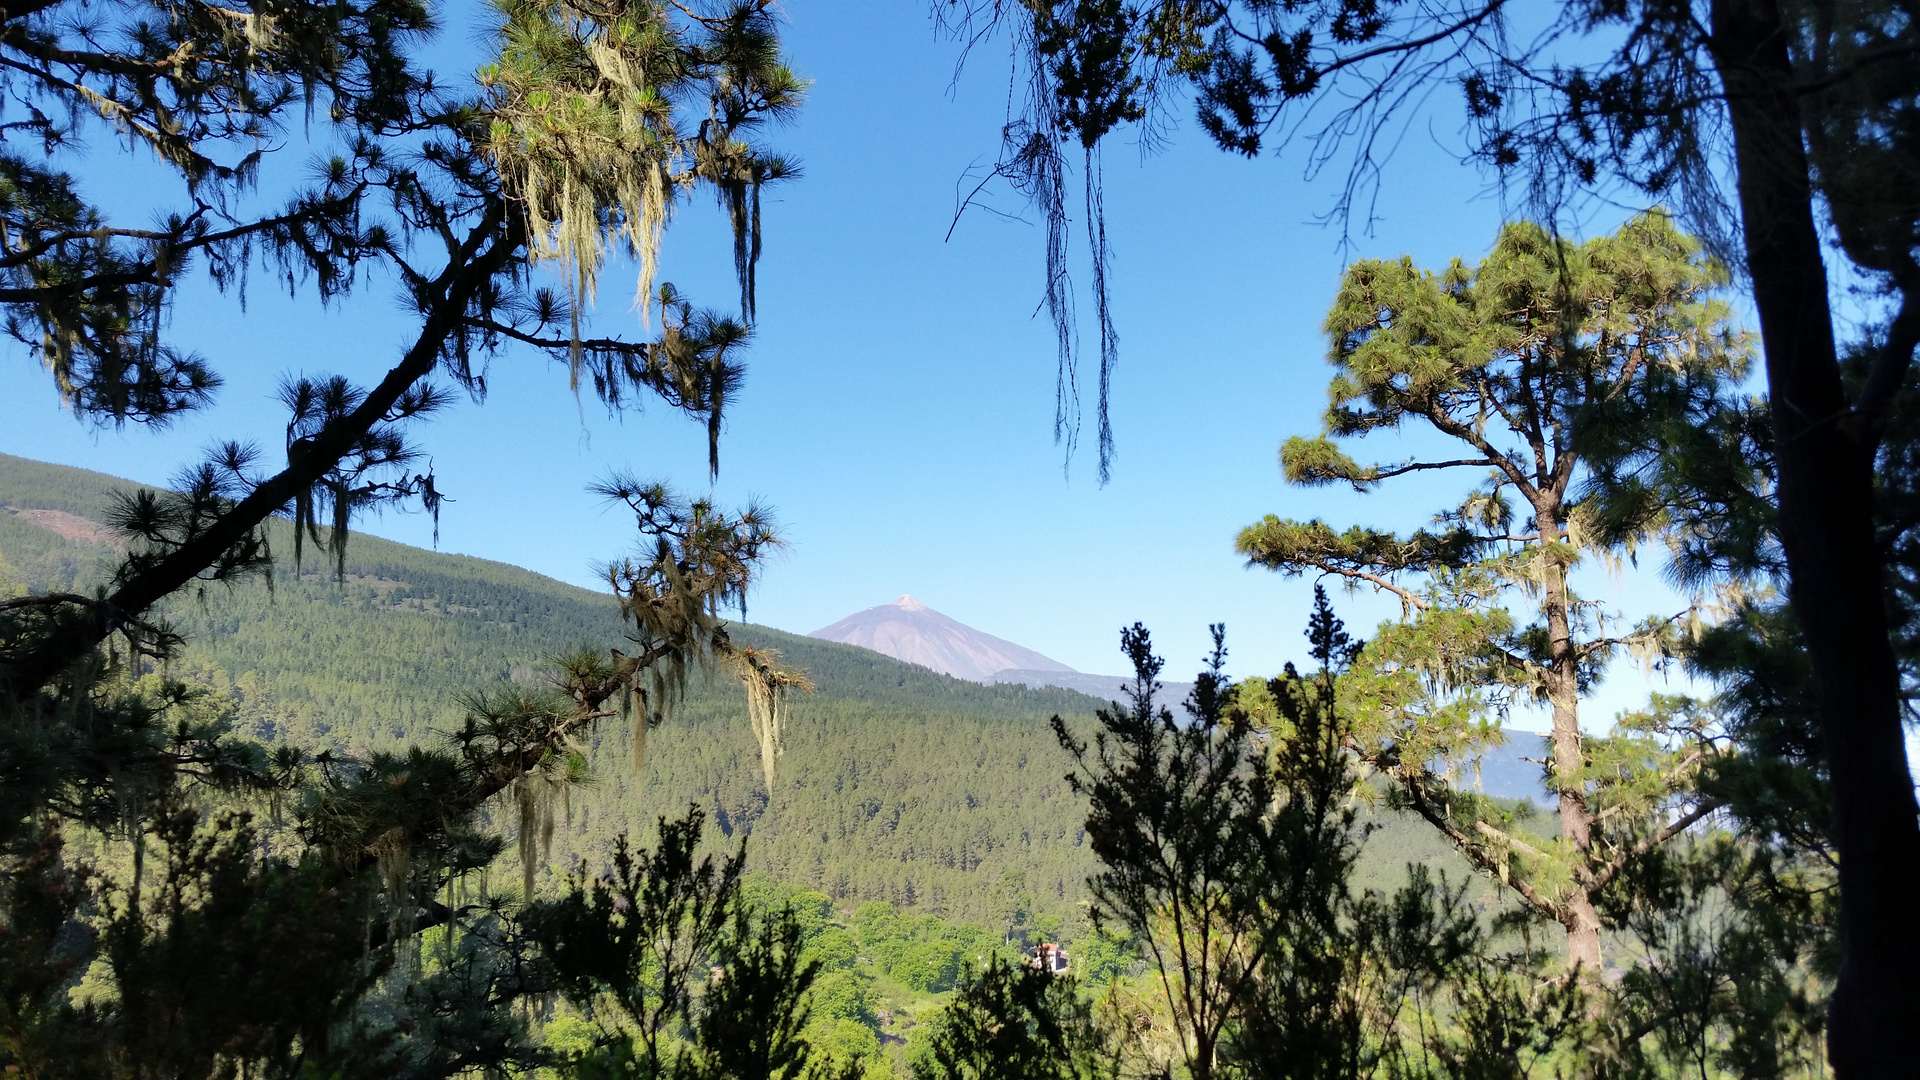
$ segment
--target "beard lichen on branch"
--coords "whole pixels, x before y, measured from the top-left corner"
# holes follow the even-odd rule
[[[762,765],[770,786],[792,691],[813,689],[804,673],[780,668],[777,653],[733,645],[719,611],[743,600],[757,570],[781,545],[768,512],[755,506],[733,514],[704,501],[682,499],[663,486],[614,476],[599,489],[634,509],[644,551],[607,568],[628,625],[629,650],[585,648],[545,658],[545,677],[530,683],[501,683],[466,698],[462,726],[449,734],[445,751],[413,750],[409,756],[378,755],[364,763],[341,762],[305,813],[311,840],[346,865],[363,867],[377,876],[400,929],[422,907],[409,899],[426,880],[488,865],[500,842],[474,830],[476,817],[491,804],[513,822],[524,900],[531,901],[558,822],[570,822],[573,791],[590,780],[584,736],[603,719],[631,718],[635,770],[643,760],[646,731],[672,716],[693,670],[722,671],[747,684],[748,720],[764,753]]]
[[[732,514],[703,499],[685,500],[660,484],[617,474],[595,486],[596,492],[634,511],[641,551],[606,567],[606,579],[618,599],[634,652],[585,650],[547,659],[552,690],[542,696],[513,692],[513,710],[541,729],[515,751],[505,773],[519,827],[519,848],[527,897],[533,896],[533,871],[550,847],[557,803],[563,818],[570,818],[570,789],[588,779],[583,751],[575,735],[600,719],[621,715],[630,719],[632,765],[637,772],[644,763],[648,730],[667,720],[684,696],[688,677],[693,670],[722,671],[740,680],[746,691],[748,719],[761,751],[763,774],[770,792],[792,692],[814,689],[804,672],[782,669],[778,652],[734,645],[720,611],[744,604],[758,567],[783,547],[768,509],[754,505]],[[489,718],[500,711],[496,704],[477,700],[469,711]]]
[[[744,319],[754,317],[753,268],[760,249],[759,188],[798,175],[797,165],[744,137],[768,119],[784,119],[798,108],[805,86],[781,59],[770,2],[736,3],[720,14],[675,16],[675,6],[656,2],[616,5],[583,0],[495,0],[503,21],[501,57],[479,73],[487,95],[488,123],[484,148],[527,218],[533,260],[558,263],[571,312],[573,381],[577,390],[581,356],[578,307],[593,300],[606,258],[622,244],[639,265],[635,304],[645,318],[650,307],[661,239],[677,195],[702,183],[713,184],[732,224]],[[673,103],[704,89],[706,114],[690,126]]]

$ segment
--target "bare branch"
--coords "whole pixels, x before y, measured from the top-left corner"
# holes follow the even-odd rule
[[[1447,836],[1461,853],[1482,869],[1501,879],[1503,885],[1512,888],[1536,909],[1558,920],[1561,912],[1560,906],[1534,888],[1530,883],[1502,873],[1499,860],[1491,858],[1482,845],[1457,825],[1442,807],[1436,807],[1418,783],[1403,776],[1399,779],[1403,789],[1409,794],[1412,807],[1424,820]],[[1427,777],[1426,770],[1420,769],[1421,777]]]
[[[1319,561],[1310,561],[1305,564],[1313,566],[1325,573],[1368,582],[1380,589],[1394,593],[1405,603],[1423,611],[1430,609],[1430,603],[1413,592],[1381,576],[1360,569],[1338,567]]]
[[[1474,822],[1475,831],[1499,844],[1513,848],[1535,858],[1544,859],[1548,857],[1544,852],[1483,820]]]
[[[1608,884],[1630,863],[1670,840],[1691,826],[1722,807],[1724,803],[1718,800],[1709,800],[1701,804],[1663,828],[1646,837],[1605,865],[1592,879],[1592,888],[1596,890]]]
[[[1478,466],[1482,467],[1495,465],[1494,461],[1488,457],[1480,459],[1464,459],[1441,462],[1415,462],[1384,469],[1376,468],[1370,481],[1384,479],[1415,472],[1461,467]]]
[[[644,343],[630,342],[619,339],[582,339],[576,342],[569,338],[556,338],[542,337],[526,332],[508,324],[485,318],[470,318],[465,321],[467,326],[508,337],[518,341],[545,349],[564,350],[577,346],[588,351],[601,350],[610,351],[643,352],[649,347]]]

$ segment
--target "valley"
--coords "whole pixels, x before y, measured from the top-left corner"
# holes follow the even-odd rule
[[[695,679],[673,719],[647,734],[645,762],[633,768],[629,733],[618,720],[597,727],[587,748],[589,780],[572,794],[540,881],[549,888],[577,864],[598,865],[615,835],[649,836],[656,818],[699,806],[710,815],[709,842],[729,846],[746,839],[750,868],[796,888],[820,891],[848,912],[866,902],[992,926],[1004,915],[1004,881],[1017,875],[1035,910],[1071,937],[1084,931],[1083,882],[1095,863],[1084,845],[1083,808],[1063,779],[1070,765],[1046,725],[1055,712],[1085,725],[1102,702],[1071,690],[956,678],[853,646],[746,624],[735,637],[807,671],[818,690],[795,700],[773,792],[765,790],[740,688],[730,678]],[[283,564],[270,582],[214,587],[173,602],[168,613],[189,644],[173,671],[228,699],[243,734],[353,755],[432,742],[460,722],[463,698],[501,680],[536,680],[543,656],[621,641],[619,613],[610,598],[505,564],[419,549],[364,535],[349,544],[344,585],[313,559],[295,574],[289,525],[276,521],[272,539]],[[100,474],[0,455],[0,590],[86,590],[105,579],[118,555],[101,521],[113,493],[132,485]],[[1361,883],[1387,886],[1409,860],[1466,868],[1421,825],[1384,817],[1367,849]]]

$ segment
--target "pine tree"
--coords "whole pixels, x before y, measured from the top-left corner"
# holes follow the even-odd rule
[[[211,403],[219,366],[165,341],[165,308],[195,266],[242,300],[250,273],[269,270],[326,303],[379,271],[397,280],[416,320],[414,338],[375,386],[324,375],[287,382],[284,464],[251,446],[225,445],[167,490],[125,496],[109,516],[130,548],[104,591],[11,596],[0,607],[0,765],[10,777],[0,839],[14,1019],[3,1047],[10,1068],[88,1074],[447,1075],[533,1063],[517,1001],[530,991],[506,899],[458,896],[503,850],[486,814],[511,807],[518,826],[525,903],[556,814],[580,777],[581,739],[602,719],[634,713],[637,737],[672,711],[690,670],[721,665],[753,684],[770,777],[787,691],[805,682],[731,640],[719,612],[742,604],[757,566],[779,543],[763,510],[735,514],[618,477],[605,492],[633,508],[644,548],[610,574],[636,653],[590,651],[557,659],[546,686],[477,693],[447,743],[355,757],[239,738],[231,717],[187,684],[152,677],[183,645],[156,608],[181,591],[271,572],[271,518],[292,517],[295,565],[317,543],[343,576],[349,524],[368,508],[415,500],[437,516],[443,498],[411,429],[451,399],[437,377],[484,397],[486,359],[517,345],[565,359],[573,382],[617,410],[649,395],[706,424],[714,468],[723,413],[740,383],[759,247],[758,190],[796,171],[750,138],[759,125],[791,114],[804,90],[783,62],[770,5],[752,0],[702,11],[671,5],[501,4],[492,62],[473,84],[437,77],[411,55],[433,15],[411,2],[226,8],[189,4],[36,4],[5,12],[0,82],[50,156],[0,155],[7,253],[0,266],[8,330],[35,348],[83,423],[155,423]],[[655,341],[589,336],[584,322],[602,260],[618,240],[651,267],[671,205],[700,186],[717,191],[732,213],[743,310],[737,318],[697,310],[667,284],[641,293],[661,321]],[[58,166],[77,161],[77,139],[105,129],[158,156],[178,179],[184,208],[155,228],[125,229]],[[259,163],[275,142],[301,137],[338,150],[276,210],[254,212]],[[80,1004],[55,980],[78,957],[99,969],[105,986]],[[549,260],[565,271],[563,294],[535,285],[534,268]],[[63,860],[66,835],[86,839],[91,858]],[[429,938],[442,944],[435,972],[418,970]]]
[[[1385,590],[1401,599],[1407,618],[1376,635],[1357,676],[1345,681],[1357,740],[1367,760],[1391,779],[1396,801],[1432,823],[1475,863],[1565,930],[1568,963],[1594,978],[1601,969],[1599,896],[1629,863],[1706,816],[1717,803],[1691,795],[1691,779],[1708,753],[1705,730],[1685,724],[1620,729],[1604,740],[1582,732],[1579,703],[1622,649],[1654,660],[1672,653],[1692,611],[1630,627],[1572,591],[1572,571],[1583,557],[1618,558],[1618,539],[1601,535],[1579,495],[1588,477],[1576,438],[1590,406],[1652,378],[1714,387],[1738,381],[1745,369],[1744,344],[1711,294],[1725,277],[1663,218],[1651,215],[1628,224],[1618,235],[1575,246],[1532,226],[1509,226],[1480,265],[1454,264],[1440,275],[1418,270],[1410,261],[1357,263],[1349,270],[1327,324],[1334,378],[1324,436],[1290,438],[1280,456],[1290,482],[1343,483],[1365,492],[1394,477],[1458,469],[1488,470],[1457,509],[1440,509],[1437,530],[1401,535],[1270,518],[1243,531],[1237,545],[1251,562],[1288,573],[1314,572]],[[1559,835],[1549,842],[1526,837],[1503,810],[1448,780],[1447,769],[1467,765],[1503,736],[1488,710],[1513,702],[1545,702],[1553,713],[1547,781],[1558,800]],[[1359,464],[1333,441],[1412,426],[1432,430],[1461,451],[1378,465]]]
[[[1379,186],[1403,112],[1443,81],[1459,86],[1475,137],[1471,154],[1523,189],[1534,212],[1553,218],[1594,196],[1609,204],[1643,197],[1680,208],[1689,225],[1750,282],[1764,345],[1778,472],[1779,535],[1792,602],[1814,670],[1822,755],[1830,766],[1847,958],[1835,1004],[1834,1063],[1843,1075],[1893,1075],[1904,1066],[1904,1033],[1920,1023],[1920,932],[1906,914],[1920,888],[1920,822],[1903,742],[1902,679],[1882,605],[1887,548],[1875,531],[1875,462],[1908,408],[1903,390],[1920,338],[1920,142],[1914,125],[1916,22],[1901,4],[1704,0],[1699,4],[1577,2],[1561,5],[1533,34],[1517,35],[1504,0],[1384,7],[1369,0],[1292,4],[1175,0],[1129,4],[1066,0],[1041,4],[936,4],[936,15],[971,45],[1000,25],[1010,29],[1025,94],[1007,120],[997,172],[1035,201],[1048,220],[1046,301],[1060,338],[1062,400],[1072,395],[1073,301],[1065,286],[1067,144],[1081,144],[1095,307],[1100,323],[1102,464],[1107,456],[1106,382],[1118,352],[1108,293],[1098,147],[1121,124],[1163,122],[1167,105],[1192,100],[1202,127],[1222,149],[1245,155],[1292,147],[1313,171],[1344,157],[1349,167],[1332,215],[1348,228]],[[1850,351],[1836,326],[1828,254],[1856,274],[1874,311],[1869,339]]]
[[[759,243],[758,190],[797,171],[749,138],[761,124],[791,114],[804,90],[781,60],[770,5],[748,1],[705,14],[652,2],[612,8],[541,3],[502,6],[494,61],[467,87],[417,68],[403,47],[431,25],[428,11],[410,4],[248,12],[192,5],[115,6],[97,19],[73,3],[10,12],[4,47],[34,59],[7,66],[5,77],[50,147],[88,130],[95,112],[174,165],[195,208],[159,231],[115,229],[102,209],[83,204],[70,177],[48,173],[16,182],[7,229],[21,238],[5,302],[17,335],[45,328],[33,342],[84,422],[156,421],[209,403],[218,367],[167,346],[159,330],[170,292],[199,255],[216,285],[241,289],[256,258],[327,302],[379,267],[399,280],[418,329],[396,364],[370,388],[338,378],[294,379],[282,391],[289,417],[283,467],[252,447],[225,445],[175,486],[128,502],[119,519],[137,544],[106,596],[38,597],[0,610],[0,695],[22,701],[115,633],[165,646],[166,634],[146,613],[180,588],[259,572],[270,558],[262,526],[273,513],[291,512],[306,538],[327,544],[338,562],[353,515],[383,504],[415,500],[437,515],[444,494],[421,466],[412,426],[450,400],[433,376],[484,397],[486,358],[515,345],[565,359],[572,382],[617,409],[650,395],[707,424],[714,468],[724,408],[739,386]],[[583,321],[605,255],[620,241],[651,268],[668,210],[683,193],[706,186],[731,207],[744,310],[739,318],[697,310],[668,285],[639,298],[662,322],[656,341],[587,336]],[[245,221],[228,204],[251,180],[269,140],[309,105],[323,121],[306,134],[341,146],[312,188],[293,191],[288,211]],[[557,261],[568,284],[563,295],[534,284],[533,266]]]
[[[655,487],[636,495],[644,556],[619,564],[613,579],[628,612],[630,648],[556,657],[544,686],[505,685],[470,696],[463,723],[438,745],[355,757],[283,743],[268,748],[235,735],[231,704],[157,675],[130,682],[123,667],[98,670],[63,697],[43,695],[12,716],[3,747],[13,775],[0,869],[1,986],[9,988],[10,1018],[0,1029],[0,1059],[29,1073],[69,1068],[77,1075],[460,1075],[468,1071],[538,1064],[521,1004],[548,991],[542,965],[581,945],[579,926],[560,938],[529,936],[520,913],[534,898],[534,872],[583,768],[584,742],[599,722],[630,713],[638,733],[672,713],[689,669],[732,666],[742,654],[714,612],[737,604],[777,540],[763,512],[733,516]],[[768,987],[806,988],[777,943],[722,955],[707,934],[685,940],[685,963],[739,965]],[[506,846],[488,815],[515,821],[523,880],[518,896],[487,891],[485,877]],[[664,891],[704,888],[673,856],[675,836],[698,837],[697,820],[663,836]],[[750,1010],[770,989],[734,1007],[729,1029],[779,1020]],[[76,964],[104,985],[82,1001],[68,993]],[[685,933],[670,903],[652,895],[666,937]],[[88,838],[93,860],[62,858],[65,835]],[[794,679],[761,659],[747,677]],[[734,918],[729,890],[713,918]]]

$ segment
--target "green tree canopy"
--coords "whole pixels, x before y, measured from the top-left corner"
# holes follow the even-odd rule
[[[118,229],[107,208],[85,205],[72,178],[43,163],[0,212],[25,245],[9,270],[20,287],[0,296],[14,327],[45,327],[33,343],[83,421],[158,420],[210,402],[220,364],[174,351],[161,337],[164,307],[199,255],[215,285],[241,290],[256,259],[324,303],[379,271],[397,281],[417,330],[392,368],[372,387],[329,376],[291,380],[281,395],[289,415],[284,463],[254,446],[225,445],[175,487],[131,502],[120,522],[140,541],[105,597],[69,597],[7,611],[0,632],[0,682],[11,697],[30,694],[113,632],[143,632],[142,615],[164,596],[195,581],[257,572],[269,555],[260,526],[274,512],[292,512],[307,537],[339,550],[353,514],[386,503],[417,500],[437,514],[442,499],[410,428],[450,400],[435,373],[477,397],[486,393],[485,359],[513,345],[566,359],[576,390],[584,382],[612,409],[653,397],[707,424],[714,468],[723,411],[740,382],[758,246],[758,189],[796,171],[750,138],[761,124],[793,113],[803,89],[782,60],[770,5],[751,1],[698,10],[653,2],[609,8],[555,2],[501,5],[492,61],[473,79],[419,68],[403,47],[431,25],[419,6],[329,7],[324,15],[135,3],[83,16],[84,5],[54,4],[9,13],[3,49],[40,51],[44,59],[7,65],[3,78],[53,146],[105,120],[154,148],[182,174],[184,210],[163,231]],[[667,285],[650,291],[651,269],[669,206],[703,186],[732,207],[744,310],[739,318],[699,310]],[[642,299],[661,319],[655,341],[587,335],[582,320],[606,252],[621,238],[642,262]],[[288,192],[291,209],[247,219],[241,198],[271,140],[287,137],[298,114],[315,118],[301,133],[326,154],[313,183]],[[558,261],[568,286],[559,294],[534,282],[534,264]]]
[[[933,8],[971,46],[998,25],[1010,29],[1019,70],[997,171],[1047,213],[1046,300],[1060,339],[1063,396],[1072,387],[1073,305],[1065,287],[1069,145],[1082,147],[1093,289],[1101,330],[1101,461],[1106,462],[1106,381],[1118,351],[1107,297],[1098,147],[1122,124],[1162,122],[1166,105],[1191,101],[1212,141],[1235,154],[1292,147],[1314,172],[1343,157],[1349,166],[1333,215],[1348,226],[1380,181],[1400,123],[1443,81],[1461,88],[1476,157],[1522,188],[1536,213],[1556,216],[1587,201],[1654,200],[1674,207],[1750,285],[1763,339],[1776,454],[1778,533],[1792,603],[1812,669],[1821,756],[1830,772],[1848,956],[1835,1002],[1835,1065],[1846,1075],[1879,1075],[1905,1067],[1904,1033],[1920,1024],[1920,929],[1905,915],[1920,887],[1920,814],[1905,752],[1899,663],[1883,609],[1889,546],[1876,531],[1875,466],[1888,433],[1910,409],[1904,389],[1920,338],[1920,129],[1911,121],[1920,98],[1920,24],[1902,0],[1840,5],[1824,0],[1702,0],[1690,4],[1571,1],[1529,27],[1504,0],[1454,0],[1405,6],[1350,0],[1278,4],[1255,0],[1064,0],[1019,5],[982,0]],[[1854,279],[1870,313],[1865,334],[1835,320],[1828,257]]]
[[[457,1075],[540,1064],[513,1004],[546,988],[528,974],[531,951],[501,896],[457,896],[505,847],[491,813],[517,826],[525,904],[555,819],[583,770],[582,740],[601,720],[632,714],[635,744],[680,701],[690,669],[721,665],[744,683],[770,784],[789,692],[806,681],[730,638],[720,612],[738,606],[778,539],[764,510],[729,511],[623,476],[602,491],[633,510],[641,548],[608,570],[632,654],[602,642],[550,660],[542,683],[468,688],[459,725],[438,742],[358,755],[243,739],[217,699],[155,673],[183,644],[158,608],[189,587],[272,572],[274,516],[291,516],[295,563],[314,542],[343,577],[350,520],[368,508],[416,499],[437,516],[442,498],[412,429],[460,390],[484,397],[488,359],[517,345],[558,358],[611,409],[654,398],[706,424],[713,468],[724,410],[740,383],[758,247],[758,188],[795,172],[751,135],[797,108],[803,88],[784,63],[770,3],[501,3],[479,76],[425,69],[409,50],[433,25],[419,4],[249,5],[59,2],[0,11],[0,84],[46,155],[0,152],[0,296],[10,331],[33,347],[83,423],[157,423],[211,403],[221,364],[171,347],[163,318],[173,292],[199,270],[243,300],[250,273],[266,272],[326,303],[374,279],[396,282],[414,330],[390,369],[371,387],[326,374],[287,381],[285,454],[229,442],[167,489],[119,498],[108,520],[129,542],[110,583],[98,591],[9,595],[0,611],[0,769],[10,777],[0,829],[6,1067],[51,1075]],[[723,1059],[742,1034],[769,1067],[804,1064],[805,1046],[755,1003],[805,992],[787,930],[736,924],[732,952],[694,935],[700,965],[724,960],[742,977],[703,1014]],[[743,309],[737,317],[704,311],[649,277],[670,205],[698,189],[717,190],[732,213]],[[178,208],[156,228],[124,228],[122,208],[91,205],[66,167],[98,168],[77,140],[103,131],[158,155],[179,182]],[[660,317],[654,341],[587,335],[584,319],[605,253],[622,237],[643,265],[642,298]],[[284,141],[322,151],[310,180],[258,195],[261,157]],[[92,960],[108,987],[81,1002],[66,998],[67,967]],[[556,293],[534,281],[541,261],[560,264],[568,286]],[[84,839],[100,866],[64,854],[67,834]],[[442,947],[433,973],[417,967],[431,930]]]
[[[1691,779],[1709,748],[1691,713],[1627,722],[1607,740],[1583,734],[1579,706],[1619,650],[1663,659],[1697,615],[1691,611],[1632,624],[1572,590],[1572,571],[1583,558],[1618,559],[1622,540],[1599,529],[1579,493],[1588,476],[1578,439],[1589,410],[1645,381],[1677,381],[1712,389],[1736,384],[1746,374],[1749,352],[1716,294],[1726,274],[1661,215],[1646,215],[1611,236],[1576,245],[1533,225],[1509,225],[1481,263],[1423,272],[1409,260],[1357,262],[1348,270],[1326,323],[1334,377],[1322,436],[1289,438],[1281,450],[1281,466],[1293,484],[1345,483],[1362,492],[1392,478],[1437,471],[1481,470],[1461,503],[1437,508],[1437,529],[1406,535],[1270,517],[1242,531],[1236,545],[1250,562],[1287,573],[1334,575],[1398,595],[1408,617],[1380,631],[1345,687],[1360,752],[1393,781],[1395,798],[1445,832],[1465,854],[1565,930],[1568,962],[1593,976],[1601,967],[1599,895],[1630,863],[1708,814],[1715,805],[1691,794]],[[1558,796],[1559,836],[1547,841],[1515,831],[1506,813],[1448,780],[1447,769],[1469,763],[1501,736],[1496,709],[1515,703],[1545,702],[1553,713],[1548,785]],[[1336,441],[1418,426],[1458,450],[1378,464],[1357,462]]]

